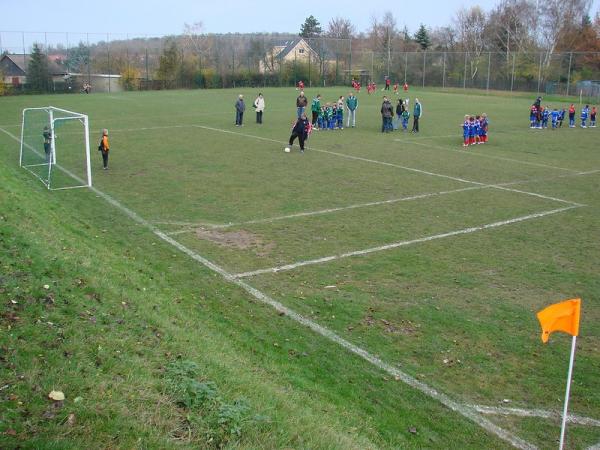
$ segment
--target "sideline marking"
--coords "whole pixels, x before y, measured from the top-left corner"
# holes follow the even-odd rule
[[[408,143],[423,146],[430,149],[438,149],[449,152],[453,152],[466,154],[476,156],[485,157],[491,159],[506,161],[524,165],[528,165],[570,172],[575,173],[579,170],[554,166],[545,164],[526,161],[503,157],[482,153],[472,151],[462,150],[458,148],[444,147],[437,145],[426,144],[426,143],[415,141],[411,141]],[[396,142],[405,142],[399,139],[395,139]]]
[[[528,450],[537,449],[534,445],[493,423],[472,409],[452,399],[447,395],[435,389],[398,369],[358,346],[343,338],[332,331],[301,315],[243,281],[236,278],[222,268],[168,236],[156,227],[109,195],[93,186],[89,189],[135,222],[143,226],[167,243],[173,246],[194,260],[220,275],[226,280],[236,285],[261,302],[270,306],[292,319],[367,361],[381,370],[397,378],[415,389],[436,400],[451,410],[474,422],[482,428],[519,449]],[[1,130],[19,143],[20,139],[0,127]]]
[[[566,211],[572,209],[580,207],[580,205],[573,205],[565,207],[541,212],[506,220],[483,225],[420,238],[388,244],[376,247],[333,255],[311,260],[302,261],[290,264],[240,273],[235,275],[236,278],[244,278],[267,273],[274,273],[291,270],[308,265],[320,264],[349,257],[363,255],[410,245],[459,235],[468,234],[479,231],[489,229],[546,216]]]
[[[535,417],[560,420],[562,417],[562,413],[547,410],[535,409],[530,410],[528,409],[505,407],[500,407],[477,405],[466,405],[471,407],[475,410],[481,413],[491,415],[519,416],[520,417]],[[575,424],[598,427],[600,427],[600,420],[599,420],[570,413],[567,416],[567,422]]]
[[[226,228],[233,226],[239,226],[251,223],[263,223],[290,218],[320,214],[324,214],[329,211],[334,212],[345,209],[372,205],[367,203],[360,205],[351,205],[346,207],[332,208],[327,210],[303,212],[292,214],[288,216],[278,216],[270,218],[265,218],[236,223],[232,222],[219,224],[204,222],[200,222],[157,220],[151,222],[157,225],[168,225],[186,227],[186,229],[179,230],[166,233],[169,235],[175,235],[194,231],[188,227],[196,228],[200,227],[213,228],[213,229]],[[532,183],[544,181],[553,181],[559,178],[575,177],[599,173],[600,169],[595,170],[570,174],[557,175],[553,177],[525,179],[496,184],[495,187],[504,187],[514,185]],[[492,186],[476,186],[468,188],[459,189],[455,191],[447,191],[447,193],[462,191],[471,190],[484,189]],[[373,205],[390,202],[408,200],[412,198],[401,198],[372,203]],[[432,196],[438,194],[446,193],[445,192],[429,194],[421,194],[424,196]],[[587,206],[584,203],[580,206]]]

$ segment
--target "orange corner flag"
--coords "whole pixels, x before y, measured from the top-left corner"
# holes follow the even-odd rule
[[[579,328],[581,301],[581,298],[575,298],[551,305],[542,310],[536,314],[542,328],[542,333],[541,338],[545,344],[549,339],[550,334],[555,331],[562,331],[577,337],[579,333]]]

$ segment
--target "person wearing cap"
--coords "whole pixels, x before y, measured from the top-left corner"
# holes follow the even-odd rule
[[[109,145],[108,134],[108,130],[103,128],[102,132],[102,136],[99,145],[98,149],[101,153],[102,155],[103,165],[103,169],[106,170],[108,169],[108,158],[110,146]]]
[[[238,99],[235,104],[236,114],[236,126],[243,126],[243,116],[245,109],[245,105],[242,94],[238,95]]]

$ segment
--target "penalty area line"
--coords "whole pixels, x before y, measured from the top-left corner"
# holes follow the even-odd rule
[[[563,212],[576,208],[581,207],[580,205],[572,205],[566,207],[550,210],[510,219],[473,227],[465,228],[458,230],[424,237],[410,240],[396,242],[380,246],[338,254],[310,260],[302,261],[290,264],[240,273],[235,275],[236,278],[245,278],[268,273],[276,273],[284,271],[293,270],[300,267],[311,265],[320,264],[350,257],[359,256],[368,254],[431,241],[459,235],[463,235],[525,221]]]
[[[435,177],[447,179],[477,186],[484,186],[507,191],[511,191],[522,194],[570,204],[576,206],[584,206],[571,201],[542,195],[537,193],[514,189],[510,189],[503,187],[499,184],[479,182],[449,175],[437,173],[415,168],[387,162],[332,151],[317,148],[309,146],[304,147],[313,151],[332,155],[348,159],[397,168],[412,172]],[[285,144],[286,142],[264,137],[227,130],[201,125],[194,125],[194,127],[223,133],[247,137],[270,142]]]
[[[518,416],[521,417],[534,417],[560,420],[563,413],[538,409],[528,409],[505,407],[499,407],[479,405],[466,405],[483,414],[490,415]],[[600,420],[569,413],[567,416],[567,422],[587,426],[600,427]]]
[[[452,399],[447,395],[435,389],[385,362],[373,354],[343,338],[329,329],[301,315],[235,276],[167,235],[155,226],[108,194],[93,186],[89,189],[111,205],[122,212],[134,222],[146,228],[159,238],[187,255],[192,259],[220,275],[227,281],[237,286],[261,302],[272,307],[292,320],[305,326],[323,337],[360,357],[374,366],[442,404],[449,409],[472,421],[483,429],[508,443],[514,447],[525,450],[536,449],[534,445],[488,420],[479,413],[468,407]],[[19,143],[19,138],[0,128],[4,132]]]

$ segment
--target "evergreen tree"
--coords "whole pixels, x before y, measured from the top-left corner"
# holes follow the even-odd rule
[[[421,49],[426,50],[431,44],[430,38],[428,33],[427,30],[423,24],[421,24],[417,32],[414,37],[415,42],[416,42],[420,45]]]
[[[304,38],[312,38],[317,37],[322,34],[322,29],[318,20],[312,15],[306,18],[304,24],[301,25],[301,29],[299,35]]]
[[[48,92],[50,78],[47,58],[38,44],[34,44],[27,70],[27,81],[31,90],[34,92]]]
[[[180,55],[175,41],[171,40],[171,42],[165,46],[162,54],[159,59],[159,67],[157,71],[157,78],[164,81],[167,88],[173,87],[176,78],[180,63]]]

